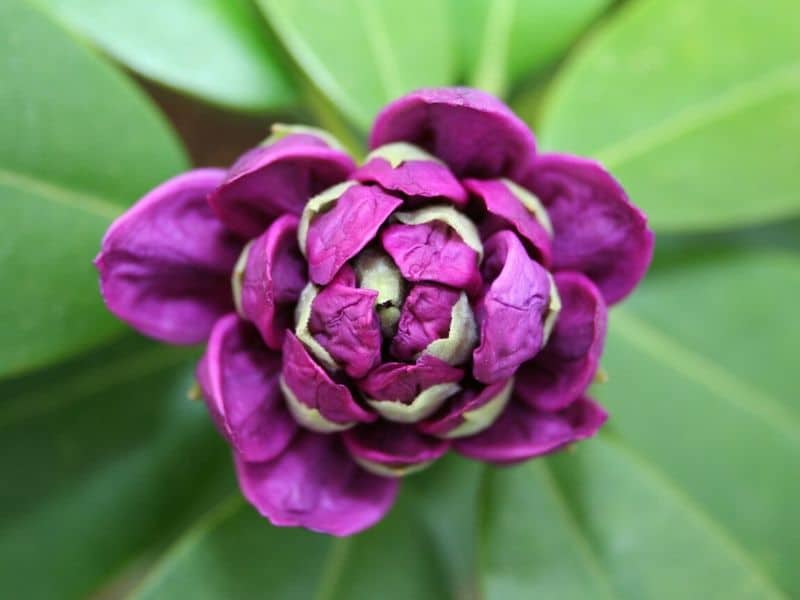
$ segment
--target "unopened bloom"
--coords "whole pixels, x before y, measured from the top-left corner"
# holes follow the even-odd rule
[[[371,152],[359,166],[325,133],[302,127],[280,127],[264,144],[245,153],[229,170],[197,168],[155,188],[109,228],[97,260],[103,297],[112,312],[146,335],[176,344],[208,343],[196,374],[215,425],[231,445],[242,494],[271,522],[347,536],[377,522],[394,502],[400,477],[428,466],[450,450],[481,461],[506,465],[549,453],[597,432],[607,413],[585,394],[598,368],[606,330],[606,308],[629,294],[649,266],[654,241],[643,214],[629,201],[620,185],[596,162],[569,155],[537,154],[533,134],[505,105],[481,91],[459,88],[419,90],[388,105],[378,116],[370,136]]]

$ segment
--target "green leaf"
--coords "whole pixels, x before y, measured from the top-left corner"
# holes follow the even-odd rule
[[[539,71],[558,58],[588,25],[608,7],[610,0],[512,0],[450,0],[455,22],[459,24],[457,30],[463,70],[468,76],[470,84],[487,90],[503,97],[511,85]]]
[[[691,2],[644,0],[625,7],[584,49],[562,74],[541,124],[546,147],[595,156],[607,164],[620,178],[634,200],[646,210],[659,231],[709,230],[775,220],[800,213],[800,154],[791,151],[800,135],[800,41],[796,31],[800,18],[800,4],[792,0],[768,0],[758,3],[699,0]]]
[[[683,264],[651,275],[647,283],[612,320],[604,365],[612,380],[598,395],[613,414],[613,426],[633,448],[647,456],[739,542],[790,597],[800,595],[800,578],[794,557],[800,555],[800,488],[792,474],[800,471],[800,405],[792,377],[800,350],[800,322],[794,317],[800,286],[800,258],[797,254],[764,251],[747,253],[731,252],[704,258],[689,256]]]
[[[602,439],[584,443],[575,453],[528,463],[512,469],[492,471],[486,482],[482,526],[484,549],[484,586],[487,599],[544,598],[665,598],[781,598],[781,594],[764,578],[748,557],[659,473],[618,444]],[[573,478],[572,485],[566,485],[552,471]]]
[[[329,560],[333,539],[296,528],[275,528],[248,506],[238,492],[219,504],[203,518],[195,522],[161,559],[133,596],[138,599],[186,598],[215,600],[221,598],[272,598],[305,600],[311,598],[323,570],[325,561]]]
[[[426,470],[403,481],[403,491],[431,534],[433,544],[442,558],[443,568],[449,580],[449,586],[459,600],[477,599],[477,580],[476,569],[477,551],[475,542],[477,537],[476,520],[479,486],[486,465],[463,458],[454,453],[450,453]]]
[[[351,538],[338,539],[296,528],[275,528],[237,496],[223,502],[203,519],[194,524],[159,562],[135,595],[138,600],[177,597],[188,597],[200,599],[267,597],[285,599],[351,600],[380,598],[406,600],[410,598],[438,600],[449,596],[446,583],[441,577],[442,565],[429,531],[416,514],[414,503],[404,493],[386,519],[372,529]]]
[[[451,84],[454,79],[454,64],[446,0],[384,0],[378,3],[367,0],[343,0],[334,2],[265,0],[257,0],[260,6],[283,43],[314,84],[350,119],[362,130],[366,130],[379,109],[389,101],[416,88]]]
[[[794,597],[800,594],[800,581],[795,558],[800,552],[800,492],[795,475],[800,469],[800,406],[791,376],[800,352],[800,323],[793,316],[800,287],[800,255],[770,250],[688,252],[683,258],[650,275],[638,292],[613,314],[603,364],[611,379],[593,391],[612,414],[608,427],[618,439],[579,445],[574,454],[520,468],[513,476],[496,475],[485,488],[490,498],[485,534],[488,545],[488,587],[498,598],[527,584],[562,590],[557,597],[581,597],[605,581],[611,597]],[[531,506],[523,517],[515,507]],[[548,477],[548,468],[554,467],[555,480]],[[551,488],[548,496],[541,491],[546,484]],[[567,578],[576,568],[582,575]],[[509,541],[515,527],[521,532]]]
[[[136,340],[127,340],[84,360],[18,380],[5,382],[0,388],[0,467],[5,481],[0,499],[0,576],[6,589],[21,598],[79,598],[96,591],[132,563],[139,563],[231,488],[231,464],[225,445],[213,429],[203,403],[188,400],[186,394],[193,381],[194,357],[185,352]]]
[[[290,106],[298,98],[285,65],[280,56],[280,49],[268,38],[260,16],[249,0],[168,0],[155,3],[138,0],[39,0],[69,25],[92,41],[122,63],[146,77],[172,88],[235,110],[266,111]]]
[[[148,189],[186,166],[183,152],[165,121],[127,80],[63,32],[42,13],[22,0],[4,0],[0,5],[0,175],[0,221],[5,226],[0,251],[0,376],[46,363],[95,344],[122,328],[103,308],[91,262],[98,249],[101,236],[112,219]]]

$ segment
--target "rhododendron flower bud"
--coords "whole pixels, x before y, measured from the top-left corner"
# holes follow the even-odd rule
[[[653,238],[645,219],[612,176],[594,161],[569,155],[537,153],[532,133],[503,103],[481,91],[461,88],[419,90],[391,103],[377,117],[369,139],[371,151],[359,167],[330,135],[312,128],[279,126],[264,144],[245,153],[229,170],[199,169],[178,176],[153,190],[109,228],[96,261],[103,296],[110,310],[144,334],[172,344],[208,343],[196,374],[211,417],[232,448],[242,494],[272,523],[346,536],[373,525],[390,510],[401,478],[427,467],[450,450],[480,461],[502,465],[535,458],[596,434],[607,413],[586,394],[599,366],[607,326],[607,307],[628,295],[642,278],[652,258]]]

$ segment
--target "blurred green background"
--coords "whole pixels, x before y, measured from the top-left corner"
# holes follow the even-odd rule
[[[59,0],[0,0],[0,580],[5,598],[459,598],[800,598],[800,396],[797,383],[800,331],[800,1],[791,0]],[[571,452],[509,469],[487,469],[454,457],[407,481],[398,505],[380,526],[346,541],[271,526],[246,505],[237,493],[227,452],[200,404],[186,399],[199,349],[173,349],[136,337],[103,308],[91,262],[107,225],[152,186],[193,164],[224,164],[263,138],[272,121],[317,123],[333,131],[357,154],[378,107],[416,87],[457,83],[479,86],[504,98],[534,128],[542,147],[600,158],[648,213],[658,238],[654,267],[636,294],[613,312],[603,365],[611,380],[594,391],[613,415],[603,434]]]

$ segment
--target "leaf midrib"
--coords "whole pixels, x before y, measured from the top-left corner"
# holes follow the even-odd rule
[[[775,69],[760,77],[740,83],[726,89],[723,93],[699,103],[687,107],[660,122],[638,131],[621,140],[616,141],[589,153],[608,167],[617,168],[629,161],[702,128],[713,122],[740,111],[800,84],[800,62]]]
[[[609,598],[620,598],[614,586],[611,578],[604,567],[595,548],[583,531],[558,483],[545,459],[539,459],[539,469],[540,479],[544,480],[553,500],[561,512],[566,528],[573,539],[578,553],[595,579],[603,585],[605,596]]]
[[[516,0],[496,0],[489,4],[486,16],[486,23],[478,57],[478,61],[475,67],[472,82],[474,86],[499,96],[503,96],[506,89],[506,77],[508,54],[510,46],[513,17],[516,11]]]
[[[748,412],[796,443],[800,443],[800,418],[773,397],[733,374],[710,358],[685,346],[670,335],[631,313],[628,309],[618,309],[613,312],[613,331],[621,335],[626,341],[647,353],[654,361],[662,364],[681,375],[703,386],[716,396]]]
[[[636,469],[644,473],[658,486],[671,495],[672,501],[695,519],[705,530],[708,535],[713,538],[734,557],[743,564],[765,589],[769,589],[777,598],[789,600],[781,587],[767,573],[762,566],[746,549],[730,531],[715,519],[679,485],[640,451],[629,445],[617,435],[604,432],[600,438],[604,443],[626,457]]]
[[[0,184],[40,197],[47,201],[61,205],[102,219],[106,221],[112,221],[124,211],[124,207],[111,202],[107,199],[84,192],[71,189],[59,184],[41,179],[25,174],[4,169],[0,169]]]

